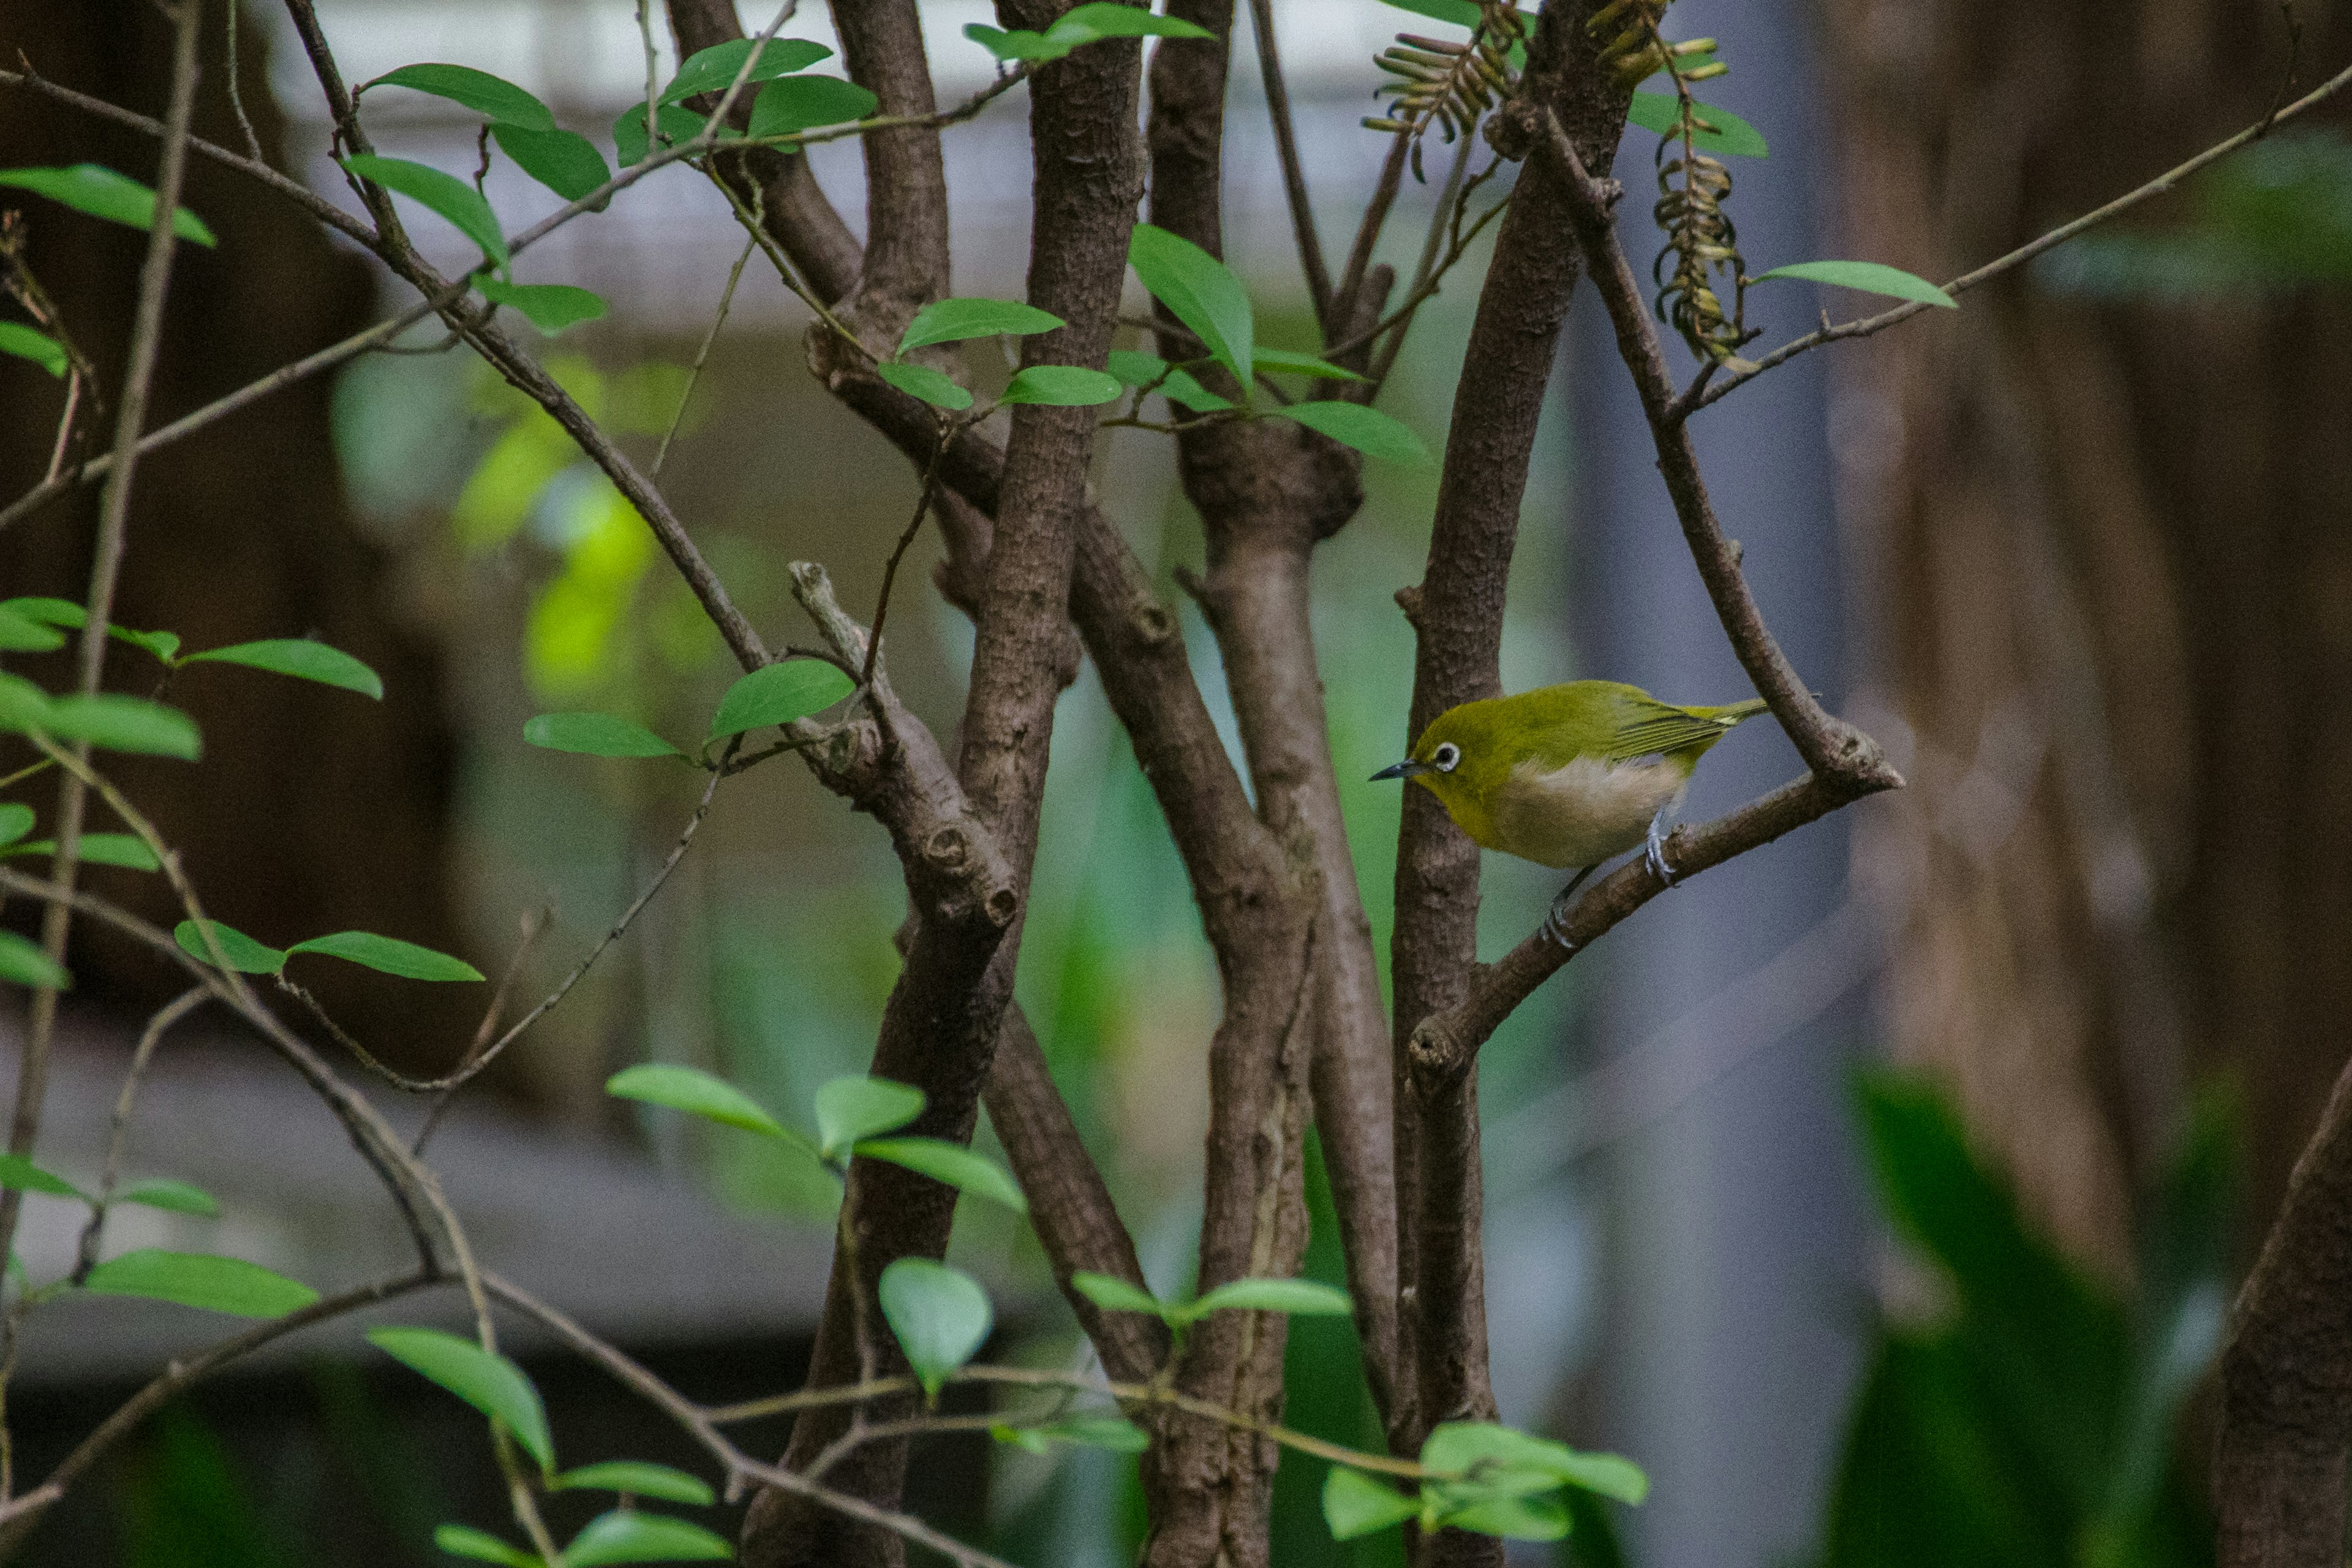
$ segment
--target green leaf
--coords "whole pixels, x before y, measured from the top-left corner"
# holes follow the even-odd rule
[[[1253,350],[1253,366],[1258,371],[1299,374],[1316,378],[1366,382],[1369,378],[1309,353],[1258,346]]]
[[[0,185],[28,190],[92,216],[142,230],[151,230],[159,198],[156,190],[108,168],[87,163],[66,167],[33,167],[0,170]],[[216,246],[215,236],[201,219],[185,207],[177,208],[173,217],[173,232],[181,238],[209,247]]]
[[[517,1441],[547,1470],[554,1469],[552,1443],[541,1397],[525,1373],[507,1357],[485,1350],[471,1340],[433,1329],[387,1326],[368,1331],[367,1339],[381,1350],[494,1419],[503,1421]]]
[[[883,1313],[928,1395],[935,1397],[945,1378],[965,1363],[984,1343],[992,1323],[992,1311],[983,1289],[966,1273],[927,1258],[908,1257],[896,1259],[882,1271],[877,1292]]]
[[[1042,1427],[1029,1429],[1040,1436],[1076,1446],[1100,1448],[1119,1453],[1140,1453],[1150,1447],[1150,1436],[1127,1418],[1113,1415],[1088,1416],[1072,1416]]]
[[[177,709],[114,692],[91,695],[70,695],[50,700],[37,723],[52,739],[86,742],[102,749],[195,761],[202,753],[201,735],[193,719]]]
[[[412,198],[453,224],[501,268],[509,263],[509,252],[498,220],[486,198],[468,183],[431,166],[405,160],[369,154],[352,154],[341,161],[351,174]]]
[[[599,1489],[700,1506],[711,1505],[717,1499],[712,1488],[698,1478],[664,1465],[642,1461],[615,1460],[579,1467],[551,1479],[550,1489]]]
[[[48,626],[79,629],[86,625],[88,616],[82,606],[70,601],[47,597],[22,597],[0,602],[0,616]],[[166,631],[139,631],[119,626],[109,626],[109,636],[149,652],[168,663],[177,652],[181,641],[176,635]],[[62,645],[61,639],[26,644],[20,651],[41,651]],[[9,646],[0,642],[0,650]]]
[[[555,122],[546,105],[528,90],[488,73],[460,65],[425,63],[402,67],[362,87],[361,92],[382,85],[404,87],[450,100],[505,124],[543,131],[553,130]]]
[[[1849,288],[1954,310],[1958,302],[1944,289],[1924,279],[1893,267],[1867,261],[1822,260],[1797,263],[1776,268],[1748,279],[1751,284],[1782,279],[1806,280]]]
[[[522,733],[527,743],[558,752],[609,757],[682,756],[678,749],[633,721],[614,715],[593,712],[566,712],[538,715],[526,721]]]
[[[911,350],[938,343],[1003,335],[1020,336],[1049,331],[1066,324],[1061,318],[1019,301],[973,298],[953,298],[933,301],[917,313],[902,335],[897,353],[902,355]]]
[[[1696,152],[1764,159],[1769,151],[1765,139],[1749,122],[1719,107],[1695,102],[1699,130],[1692,140]],[[1675,94],[1635,91],[1632,96],[1628,115],[1629,122],[1664,136],[1679,137],[1680,100]]]
[[[1250,1278],[1224,1283],[1177,1310],[1179,1320],[1189,1323],[1221,1310],[1255,1310],[1302,1315],[1344,1316],[1352,1315],[1352,1301],[1346,1292],[1328,1285],[1300,1279]]]
[[[26,359],[39,364],[54,377],[63,380],[70,367],[69,358],[58,342],[30,327],[17,322],[0,322],[0,353]]]
[[[849,694],[855,684],[846,674],[823,659],[790,658],[769,664],[737,679],[725,693],[711,721],[710,739],[720,739],[758,728],[787,724],[827,709]]]
[[[623,168],[632,166],[646,159],[651,153],[645,130],[646,110],[642,100],[622,113],[614,121],[614,130],[618,162]],[[670,145],[681,144],[700,135],[707,123],[705,118],[679,106],[665,104],[659,108],[656,123],[661,135]]]
[[[1070,1279],[1070,1287],[1098,1308],[1108,1311],[1133,1311],[1166,1318],[1171,1309],[1140,1287],[1112,1276],[1084,1270],[1074,1272]]]
[[[33,987],[45,987],[60,991],[71,988],[71,975],[61,966],[50,960],[39,945],[15,932],[0,931],[0,981]]]
[[[1347,1541],[1388,1529],[1420,1512],[1420,1500],[1400,1493],[1357,1470],[1335,1464],[1328,1472],[1322,1496],[1323,1515],[1335,1541]]]
[[[1457,1422],[1439,1425],[1425,1442],[1419,1461],[1430,1470],[1465,1475],[1480,1483],[1509,1489],[1537,1490],[1559,1485],[1572,1485],[1631,1504],[1640,1504],[1647,1495],[1648,1479],[1639,1467],[1618,1456],[1586,1452],[1493,1423]],[[1525,1478],[1525,1486],[1513,1483],[1512,1477]]]
[[[1063,406],[1095,406],[1113,401],[1122,394],[1122,384],[1114,375],[1083,367],[1058,365],[1033,365],[1018,370],[999,399],[1000,404]]]
[[[0,846],[14,844],[32,829],[37,820],[32,808],[20,802],[0,803]]]
[[[1062,43],[1071,47],[1108,38],[1152,37],[1195,39],[1213,38],[1213,35],[1195,24],[1111,0],[1092,0],[1066,13],[1046,29],[1044,37],[1047,43]]]
[[[0,652],[48,652],[64,645],[64,635],[51,626],[0,605]]]
[[[1159,390],[1169,401],[1192,412],[1203,414],[1232,409],[1238,406],[1229,400],[1206,389],[1189,371],[1174,369]]]
[[[1540,1496],[1493,1497],[1469,1501],[1466,1506],[1441,1509],[1436,1522],[1451,1528],[1514,1540],[1545,1542],[1559,1540],[1570,1532],[1571,1521],[1566,1503],[1557,1497]]]
[[[160,870],[162,865],[145,841],[133,835],[112,833],[85,833],[79,843],[79,858],[83,862],[151,872]],[[44,839],[19,844],[5,852],[14,855],[56,855],[57,846],[55,839]]]
[[[1244,387],[1248,386],[1253,353],[1254,317],[1245,289],[1231,270],[1193,242],[1149,224],[1137,224],[1130,237],[1129,261],[1145,287],[1189,329]]]
[[[205,922],[229,968],[242,973],[274,974],[281,970],[288,955],[285,952],[269,947],[217,921]],[[205,933],[194,921],[184,920],[174,927],[173,936],[180,948],[200,962],[211,966],[215,962],[205,940]]]
[[[544,335],[552,337],[573,326],[602,318],[607,313],[606,302],[593,291],[577,286],[560,284],[517,284],[485,277],[476,279],[477,288],[491,301],[518,310]]]
[[[1332,439],[1369,456],[1419,468],[1431,467],[1433,460],[1426,446],[1406,425],[1376,409],[1355,404],[1337,401],[1302,402],[1269,411],[1270,415],[1293,420]]]
[[[116,1204],[129,1204],[167,1211],[210,1217],[219,1215],[219,1204],[211,1194],[189,1184],[169,1179],[154,1179],[132,1184],[117,1192],[110,1200]]]
[[[1154,384],[1168,373],[1170,366],[1168,362],[1155,354],[1138,351],[1115,349],[1109,352],[1107,362],[1107,370],[1128,386],[1139,389]]]
[[[970,23],[963,29],[964,36],[981,45],[1000,61],[1028,60],[1041,63],[1061,58],[1076,47],[1080,40],[1069,38],[1049,42],[1042,34],[1025,29],[1004,30],[979,23]]]
[[[41,1194],[87,1202],[87,1196],[76,1186],[20,1155],[0,1153],[0,1188]]]
[[[795,1137],[753,1100],[734,1087],[700,1069],[676,1064],[640,1064],[622,1070],[607,1080],[604,1090],[609,1094],[683,1111],[727,1125],[789,1141]]]
[[[362,931],[352,931],[325,935],[297,942],[286,950],[287,956],[307,952],[333,957],[401,978],[427,982],[481,982],[485,977],[477,968],[457,958],[412,942]]]
[[[1001,1166],[963,1146],[941,1140],[914,1137],[857,1142],[852,1151],[858,1155],[898,1164],[967,1193],[996,1201],[1018,1213],[1027,1213],[1027,1201],[1012,1175]]]
[[[43,596],[26,596],[0,601],[0,608],[44,624],[78,630],[86,624],[87,613],[81,605],[65,599]]]
[[[834,1079],[819,1088],[814,1097],[821,1157],[829,1162],[849,1153],[852,1145],[903,1127],[920,1114],[926,1102],[923,1092],[914,1087],[887,1079],[855,1076]]]
[[[502,123],[491,126],[491,133],[503,152],[526,174],[569,202],[580,200],[609,182],[613,174],[600,150],[590,140],[572,131],[551,128],[532,128]]]
[[[786,78],[760,88],[746,133],[751,138],[779,136],[864,120],[876,112],[879,103],[872,91],[840,78],[820,76]]]
[[[226,1314],[254,1318],[278,1318],[317,1302],[320,1294],[310,1287],[261,1266],[236,1258],[146,1248],[127,1253],[99,1265],[84,1279],[82,1288],[92,1294],[130,1296],[167,1301]]]
[[[49,700],[41,689],[22,678],[0,672],[0,731],[22,732],[43,729],[48,721]]]
[[[543,1560],[484,1531],[462,1524],[446,1523],[436,1528],[434,1538],[436,1548],[450,1555],[502,1564],[507,1568],[543,1568]]]
[[[117,626],[108,627],[108,635],[148,652],[161,661],[168,664],[173,662],[182,641],[176,633],[161,630],[141,632]]]
[[[752,50],[755,39],[734,39],[698,51],[688,58],[657,101],[664,105],[675,104],[687,98],[707,93],[723,93],[737,78]],[[748,78],[747,85],[769,81],[799,71],[831,57],[833,51],[819,43],[801,38],[772,38],[765,44]]]
[[[567,1568],[594,1568],[598,1565],[698,1560],[725,1560],[732,1557],[731,1548],[724,1539],[696,1524],[671,1517],[616,1510],[591,1521],[564,1549],[562,1558]]]
[[[248,667],[328,685],[381,700],[383,689],[380,676],[361,660],[329,645],[311,639],[283,638],[260,640],[191,654],[184,662],[223,662]]]
[[[1171,402],[1196,413],[1229,410],[1236,405],[1202,386],[1189,371],[1173,367],[1157,355],[1131,351],[1114,350],[1108,354],[1108,370],[1128,386],[1138,388],[1152,386]],[[1260,357],[1270,351],[1260,350],[1255,352]]]
[[[933,406],[957,412],[970,407],[974,400],[971,394],[945,374],[928,366],[884,361],[874,367],[878,377],[895,388]]]

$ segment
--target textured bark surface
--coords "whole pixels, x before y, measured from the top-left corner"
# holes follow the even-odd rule
[[[279,942],[348,928],[381,931],[495,964],[497,956],[470,952],[450,894],[449,801],[455,747],[436,650],[399,616],[384,554],[357,528],[341,491],[330,426],[331,381],[301,384],[141,464],[116,618],[127,626],[174,629],[193,650],[264,637],[315,636],[367,661],[385,680],[383,704],[311,684],[215,666],[185,672],[167,695],[203,723],[208,746],[202,765],[130,759],[109,764],[178,846],[219,919]],[[184,201],[219,234],[218,249],[183,246],[176,259],[149,426],[165,422],[368,324],[374,296],[365,263],[334,247],[302,212],[233,174],[194,160]],[[0,37],[54,80],[152,114],[163,108],[172,31],[152,5],[120,0],[64,6],[0,0]],[[144,236],[12,191],[0,206],[20,210],[30,230],[29,263],[61,306],[68,331],[98,363],[111,410],[124,353]],[[338,1014],[393,1063],[420,1070],[446,1066],[471,1031],[478,999],[458,987],[378,987],[354,973],[310,976]],[[14,91],[0,91],[0,157],[12,165],[100,163],[152,182],[156,142]],[[81,596],[87,583],[99,491],[91,486],[0,532],[0,593]],[[61,385],[22,359],[0,358],[0,491],[15,499],[47,471]],[[95,928],[78,937],[72,964],[85,995],[126,1006],[152,1007],[185,983],[131,945]],[[89,887],[170,925],[171,896],[159,879],[99,868],[84,872]],[[282,124],[265,89],[262,51],[249,37],[241,62],[247,106],[267,151],[278,156]],[[194,134],[235,146],[243,140],[222,93],[199,94]],[[150,690],[158,667],[127,647],[110,653],[109,688]],[[206,81],[225,76],[219,27],[201,39]],[[69,669],[70,649],[21,665],[36,679]],[[16,767],[21,748],[10,742],[0,772]]]

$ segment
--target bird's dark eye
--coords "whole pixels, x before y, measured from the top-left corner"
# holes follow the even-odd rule
[[[1433,764],[1439,771],[1451,773],[1456,766],[1460,759],[1460,751],[1452,742],[1439,744],[1431,756]]]

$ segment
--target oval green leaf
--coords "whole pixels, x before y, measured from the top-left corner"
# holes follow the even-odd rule
[[[1107,369],[1127,386],[1139,388],[1153,384],[1169,373],[1170,363],[1154,354],[1133,350],[1111,350],[1108,355]]]
[[[837,703],[854,689],[854,681],[837,668],[821,659],[792,658],[771,663],[737,679],[723,697],[711,722],[710,738],[716,740],[758,728],[786,724],[810,716]]]
[[[1353,1303],[1346,1292],[1331,1286],[1299,1279],[1248,1278],[1222,1285],[1179,1309],[1181,1321],[1192,1321],[1221,1310],[1255,1310],[1297,1315],[1350,1316]]]
[[[1777,279],[1798,279],[1839,286],[1948,309],[1957,309],[1957,302],[1946,290],[1920,277],[1889,266],[1867,261],[1824,260],[1796,263],[1776,268],[1749,279],[1750,284]]]
[[[942,373],[925,365],[886,361],[876,364],[876,374],[889,385],[929,405],[951,411],[961,411],[972,405],[972,395]]]
[[[1765,158],[1769,151],[1765,139],[1750,123],[1724,109],[1703,103],[1695,103],[1699,132],[1692,138],[1696,150],[1701,153]],[[1679,99],[1672,93],[1633,92],[1627,117],[1631,123],[1663,135],[1678,135],[1680,117]]]
[[[1194,413],[1207,413],[1234,409],[1236,405],[1229,400],[1206,389],[1189,371],[1174,368],[1159,389],[1170,402]]]
[[[38,364],[55,378],[63,379],[70,367],[69,358],[57,341],[21,322],[0,322],[0,353],[29,360]]]
[[[1046,29],[1044,37],[1049,43],[1082,44],[1107,38],[1153,37],[1175,38],[1208,39],[1215,36],[1195,24],[1111,0],[1092,0],[1066,13]]]
[[[210,1194],[189,1184],[169,1179],[153,1179],[131,1184],[115,1193],[111,1201],[119,1205],[128,1204],[172,1212],[211,1217],[219,1215],[219,1204]]]
[[[1130,237],[1129,260],[1144,286],[1186,326],[1244,387],[1248,384],[1254,349],[1254,317],[1245,289],[1231,270],[1193,242],[1149,224],[1137,224]]]
[[[651,153],[645,131],[645,105],[640,101],[619,116],[613,126],[619,164],[626,168],[644,161]],[[677,105],[663,105],[659,110],[656,122],[661,134],[671,145],[681,144],[699,136],[707,124],[705,118]]]
[[[933,344],[1001,335],[1020,336],[1049,331],[1066,324],[1061,318],[1020,301],[971,298],[950,298],[931,302],[916,314],[902,335],[898,353]]]
[[[0,170],[0,185],[28,190],[92,216],[142,230],[151,230],[159,198],[156,190],[109,168],[88,163],[66,167],[34,167]],[[215,236],[199,217],[184,206],[173,214],[173,232],[181,238],[209,247],[216,246]]]
[[[1617,1455],[1584,1452],[1492,1422],[1454,1422],[1435,1426],[1423,1447],[1418,1461],[1430,1470],[1463,1476],[1509,1489],[1511,1477],[1529,1478],[1547,1485],[1573,1485],[1633,1505],[1646,1499],[1649,1482],[1641,1468]]]
[[[78,629],[86,624],[87,613],[83,606],[71,601],[47,596],[24,596],[0,601],[0,608],[50,626]]]
[[[970,1194],[991,1199],[1022,1214],[1027,1214],[1027,1201],[1013,1176],[999,1165],[966,1147],[941,1140],[917,1137],[898,1139],[861,1141],[853,1147],[856,1154],[897,1164]]]
[[[31,830],[37,822],[36,815],[31,807],[18,802],[0,803],[0,846],[12,845]]]
[[[631,721],[609,714],[589,712],[541,714],[526,721],[522,737],[529,744],[563,752],[610,757],[682,756],[678,749]]]
[[[612,171],[596,145],[576,132],[554,128],[537,129],[501,123],[491,126],[491,133],[503,152],[529,176],[570,202],[588,196],[612,179]]]
[[[1321,379],[1363,382],[1370,379],[1310,353],[1274,349],[1259,346],[1253,351],[1253,365],[1257,371],[1297,374]]]
[[[501,268],[509,260],[509,249],[498,219],[485,197],[468,183],[436,168],[411,161],[368,154],[353,154],[341,160],[343,166],[355,175],[412,198],[451,223]]]
[[[278,1318],[318,1301],[319,1293],[308,1286],[257,1264],[235,1258],[146,1248],[127,1253],[96,1266],[85,1279],[81,1288],[93,1294],[137,1297],[167,1301],[226,1314],[254,1318]]]
[[[836,77],[788,77],[760,89],[745,134],[753,139],[793,134],[808,130],[861,121],[874,114],[879,103],[872,91]]]
[[[662,1465],[649,1462],[619,1460],[578,1467],[551,1479],[550,1489],[598,1489],[708,1507],[717,1500],[713,1489],[696,1476]]]
[[[565,1568],[599,1568],[609,1564],[730,1559],[733,1551],[725,1540],[697,1524],[669,1517],[617,1510],[591,1521],[562,1551]]]
[[[70,1183],[20,1155],[0,1153],[0,1188],[34,1193],[88,1202],[87,1196]]]
[[[1436,1512],[1436,1522],[1446,1527],[1512,1540],[1543,1542],[1559,1540],[1570,1531],[1571,1519],[1564,1501],[1557,1497],[1538,1495],[1530,1496],[1484,1498],[1458,1507],[1441,1507]]]
[[[998,402],[1007,405],[1027,404],[1057,406],[1095,406],[1116,400],[1124,389],[1118,378],[1106,373],[1082,367],[1060,365],[1034,365],[1023,368],[1014,374]]]
[[[926,1100],[920,1089],[890,1080],[859,1076],[834,1079],[819,1088],[814,1098],[821,1158],[831,1161],[845,1155],[855,1143],[899,1129],[921,1114]]]
[[[33,987],[45,987],[60,991],[71,988],[71,975],[61,966],[50,960],[39,945],[15,932],[0,931],[0,981]]]
[[[352,931],[329,934],[291,944],[286,951],[289,957],[296,953],[315,953],[340,959],[401,978],[436,983],[480,982],[486,977],[474,966],[452,956],[412,942],[362,931]]]
[[[334,687],[381,700],[383,690],[382,679],[369,666],[349,654],[322,642],[303,638],[277,638],[247,642],[190,655],[184,662],[222,662],[253,668]]]
[[[288,955],[285,952],[271,948],[215,920],[204,922],[229,968],[242,973],[274,974],[281,970]],[[215,962],[205,938],[205,931],[194,921],[183,921],[174,928],[173,938],[182,950],[201,963],[214,966]]]
[[[1084,1270],[1074,1272],[1070,1279],[1070,1287],[1097,1307],[1106,1310],[1139,1312],[1164,1318],[1169,1314],[1169,1307],[1142,1288],[1112,1276]]]
[[[727,1125],[789,1141],[794,1136],[740,1089],[700,1069],[676,1064],[638,1064],[614,1075],[605,1085],[607,1094],[679,1110]]]
[[[453,1556],[502,1564],[506,1568],[544,1568],[543,1560],[482,1531],[457,1523],[445,1523],[436,1529],[433,1541],[440,1551]]]
[[[380,1349],[489,1416],[501,1421],[544,1470],[553,1470],[553,1449],[544,1411],[538,1391],[520,1367],[504,1356],[485,1350],[471,1340],[436,1330],[409,1327],[389,1327],[370,1331],[366,1337]]]
[[[984,47],[1000,61],[1024,60],[1042,63],[1065,57],[1086,39],[1066,37],[1050,42],[1040,33],[1024,29],[1005,30],[978,23],[968,23],[963,29],[964,36]]]
[[[161,864],[146,842],[132,835],[115,833],[85,833],[79,844],[79,858],[83,862],[151,872],[161,869]],[[55,855],[56,840],[45,839],[16,846],[7,853],[21,855]]]
[[[64,645],[64,635],[52,626],[0,605],[0,652],[48,652]]]
[[[565,284],[516,284],[483,276],[475,281],[484,296],[498,304],[511,307],[526,317],[545,336],[554,337],[571,327],[601,318],[607,313],[606,302],[591,289]]]
[[[543,131],[555,129],[553,117],[544,103],[524,89],[484,71],[456,64],[421,63],[402,67],[362,86],[359,93],[379,86],[399,86],[436,96],[479,112],[493,121]]]
[[[83,741],[102,749],[195,761],[202,754],[201,733],[193,719],[175,708],[116,693],[60,697],[49,702],[41,725],[55,739]]]
[[[688,58],[657,101],[663,105],[675,104],[687,98],[707,93],[724,93],[742,71],[745,60],[751,57],[755,39],[734,39],[699,50]],[[747,86],[768,81],[805,68],[833,55],[828,47],[801,38],[771,38],[763,45],[747,79]]]
[[[985,1292],[975,1279],[959,1270],[924,1258],[897,1258],[882,1271],[877,1292],[883,1313],[928,1395],[935,1396],[947,1376],[963,1365],[984,1343],[992,1323],[992,1312]]]
[[[1350,1468],[1335,1465],[1328,1471],[1322,1497],[1323,1514],[1335,1541],[1351,1540],[1392,1527],[1421,1511],[1419,1499],[1402,1494]]]
[[[1419,437],[1401,422],[1376,409],[1356,404],[1335,401],[1299,402],[1268,413],[1280,417],[1289,418],[1332,439],[1371,457],[1423,468],[1433,465],[1432,456]]]

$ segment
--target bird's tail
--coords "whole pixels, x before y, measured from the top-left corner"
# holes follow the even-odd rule
[[[1727,705],[1696,708],[1688,710],[1696,714],[1727,722],[1727,728],[1766,710],[1768,705],[1762,699],[1752,699]]]

